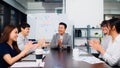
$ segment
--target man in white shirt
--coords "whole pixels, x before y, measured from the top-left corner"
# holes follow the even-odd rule
[[[24,45],[29,41],[27,38],[28,35],[30,31],[30,25],[26,23],[22,23],[20,26],[20,31],[18,35],[17,42],[18,46],[21,51],[24,49]]]
[[[24,49],[24,45],[29,41],[27,37],[29,33],[30,29],[30,25],[26,23],[22,23],[20,26],[20,31],[18,35],[17,42],[18,46],[21,51]],[[45,46],[45,39],[41,39],[37,41],[39,42],[33,45],[33,50],[32,48],[30,52],[34,51],[35,48],[36,50],[36,48],[41,46],[41,48],[44,44]]]

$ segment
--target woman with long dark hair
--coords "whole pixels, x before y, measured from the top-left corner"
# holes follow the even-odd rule
[[[12,25],[7,25],[9,26],[6,26],[4,30],[0,39],[0,68],[7,68],[14,63],[19,60],[26,55],[29,50],[30,50],[32,46],[32,42],[28,42],[25,46],[23,51],[20,52],[19,48],[18,47],[16,42],[18,35],[18,31],[17,27],[16,27]]]
[[[103,49],[98,41],[94,39],[89,41],[90,46],[92,47],[101,53],[103,60],[104,60],[109,64],[112,66],[118,65],[119,67],[120,63],[119,65],[120,61],[120,19],[116,18],[108,20],[107,25],[109,34],[111,37],[110,41],[108,42],[108,46],[106,50]]]

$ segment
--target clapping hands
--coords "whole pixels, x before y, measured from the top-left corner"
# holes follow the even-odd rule
[[[105,51],[104,50],[100,44],[101,43],[97,40],[95,39],[90,40],[88,41],[90,46],[96,50],[102,53],[103,55]]]

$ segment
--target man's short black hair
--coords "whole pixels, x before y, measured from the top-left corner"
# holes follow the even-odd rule
[[[102,26],[100,27],[107,26],[107,22],[109,21],[105,20],[103,21],[102,22],[100,25]]]
[[[20,28],[26,29],[24,28],[29,27],[31,26],[27,23],[22,23],[20,26]]]
[[[29,27],[31,26],[27,23],[21,23],[20,27],[18,28],[19,30],[19,32],[21,32],[21,28],[26,29],[24,28]]]
[[[67,26],[65,23],[61,22],[60,21],[59,25],[64,25],[64,26],[66,30]]]

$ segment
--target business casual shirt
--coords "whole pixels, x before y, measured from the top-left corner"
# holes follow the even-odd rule
[[[106,50],[108,47],[109,42],[111,38],[112,37],[108,35],[104,35],[102,40],[101,43],[102,46],[105,51],[106,51]]]
[[[108,48],[107,48],[105,53],[102,57],[105,61],[111,65],[111,66],[118,65],[118,64],[120,61],[119,62],[120,56],[120,35],[118,35],[112,43],[112,37],[110,40],[108,46]]]
[[[24,46],[28,41],[27,37],[24,37],[20,32],[18,35],[17,42],[18,46],[21,51],[24,49]]]
[[[67,33],[64,34],[63,37],[58,33],[57,33],[53,36],[50,46],[52,47],[50,48],[54,48],[58,47],[57,42],[58,44],[58,40],[62,38],[62,43],[64,46],[64,48],[68,48],[66,47],[68,46],[72,47],[72,41],[71,36]]]
[[[10,47],[11,46],[6,43],[0,43],[0,68],[8,68],[10,66],[3,58],[4,55],[6,54],[10,54],[12,58],[13,57],[14,57],[18,54],[16,50]]]
[[[64,36],[60,35],[60,40],[63,41],[63,37]]]

